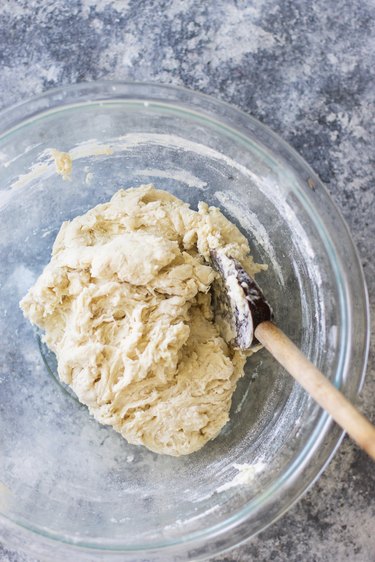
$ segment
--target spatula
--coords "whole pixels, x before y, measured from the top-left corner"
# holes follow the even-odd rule
[[[350,436],[355,442],[375,460],[375,427],[345,397],[304,355],[273,321],[273,311],[258,285],[237,260],[227,255],[224,250],[211,250],[211,261],[213,267],[220,275],[213,285],[213,304],[215,319],[226,342],[232,347],[246,351],[261,343],[310,395]]]

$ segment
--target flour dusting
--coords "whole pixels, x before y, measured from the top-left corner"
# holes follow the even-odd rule
[[[189,187],[204,190],[207,186],[207,182],[201,180],[189,172],[184,170],[170,169],[166,170],[150,168],[138,171],[138,175],[144,177],[153,177],[171,179],[185,184]]]
[[[243,486],[251,484],[257,474],[263,471],[266,466],[265,462],[258,462],[254,464],[245,463],[241,464],[234,463],[233,466],[238,472],[234,478],[228,482],[217,488],[218,493],[222,492],[237,486]]]

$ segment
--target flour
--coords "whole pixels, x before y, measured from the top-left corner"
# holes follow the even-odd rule
[[[262,462],[257,462],[259,463],[251,464],[246,463],[242,464],[238,464],[234,463],[233,466],[238,472],[232,480],[224,484],[216,489],[217,493],[225,491],[238,486],[245,486],[251,484],[254,480],[255,476],[259,473],[263,471],[266,466],[266,464]]]

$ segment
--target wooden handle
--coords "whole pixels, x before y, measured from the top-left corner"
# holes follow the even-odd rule
[[[353,440],[375,460],[375,428],[344,396],[302,353],[286,335],[271,322],[265,321],[258,325],[255,331],[255,336],[274,357],[315,400],[322,408],[326,410],[339,425],[350,435]]]

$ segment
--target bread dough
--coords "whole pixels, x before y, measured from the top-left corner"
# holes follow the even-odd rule
[[[209,249],[221,248],[240,261],[252,276],[262,268],[249,257],[248,242],[235,225],[228,221],[217,208],[200,203],[197,212],[169,193],[145,184],[141,187],[118,191],[109,202],[99,205],[69,222],[64,222],[54,243],[51,260],[21,303],[25,316],[45,331],[44,340],[57,357],[59,377],[68,384],[99,422],[110,425],[131,443],[143,445],[155,452],[177,456],[194,452],[216,436],[227,421],[232,397],[238,379],[242,376],[245,357],[241,352],[231,350],[220,335],[212,314],[209,291],[216,274],[209,264]]]
[[[54,160],[57,173],[62,176],[64,180],[71,180],[72,168],[72,159],[69,153],[63,152],[56,149],[52,149],[51,154]]]

